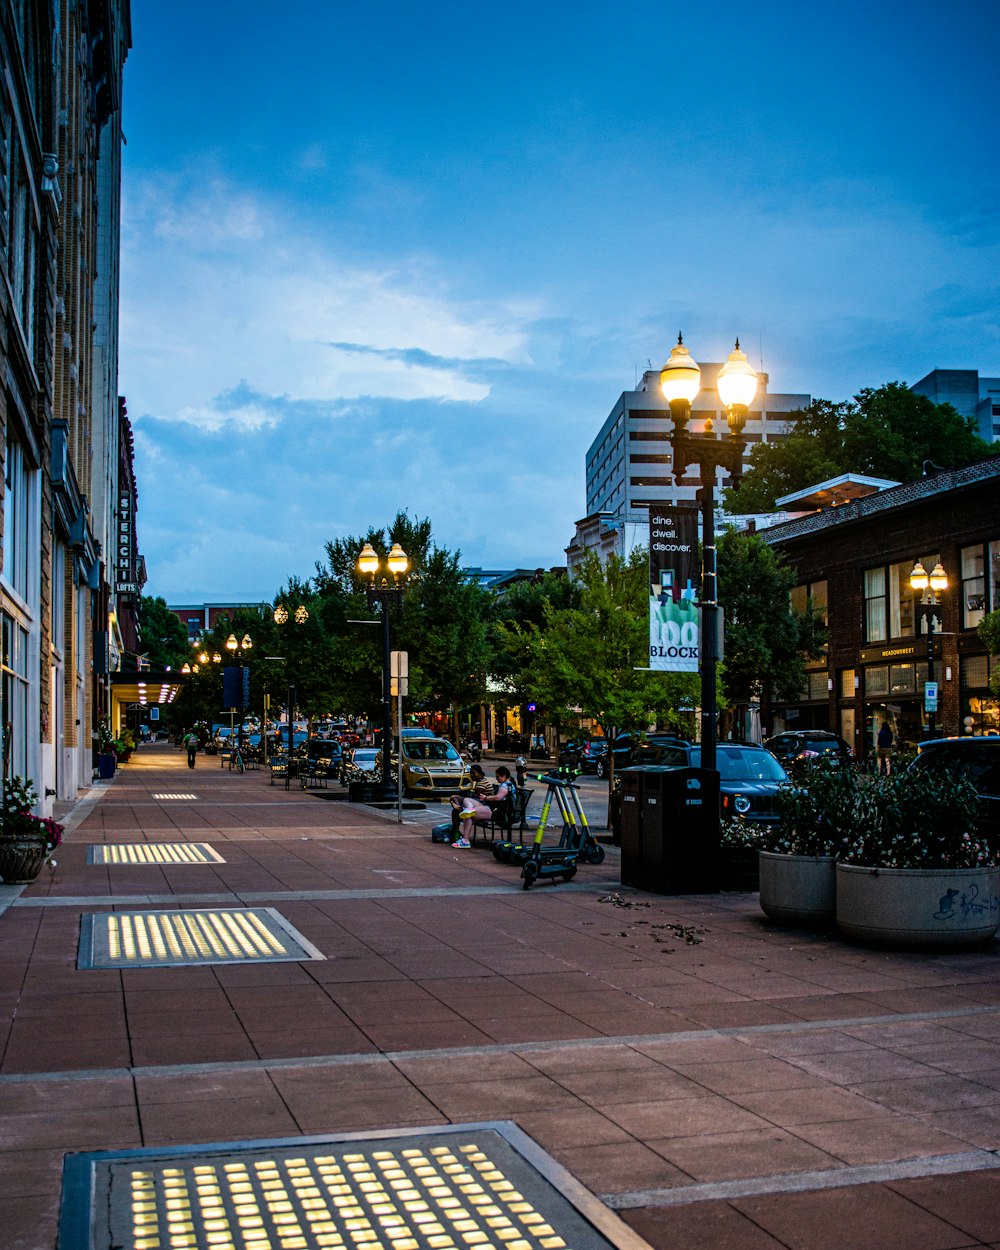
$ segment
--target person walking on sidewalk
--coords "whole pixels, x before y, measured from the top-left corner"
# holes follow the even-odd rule
[[[196,756],[200,743],[198,734],[192,728],[185,736],[182,741],[182,747],[186,750],[188,766],[190,769],[194,769]]]

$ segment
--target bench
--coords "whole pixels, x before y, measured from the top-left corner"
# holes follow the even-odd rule
[[[300,776],[300,782],[303,789],[320,787],[326,788],[331,776],[337,777],[337,771],[334,767],[331,758],[321,758],[308,761]]]
[[[526,821],[527,806],[533,793],[533,788],[520,787],[512,799],[509,795],[506,801],[495,810],[489,820],[471,820],[470,842],[474,845],[477,832],[482,832],[485,838],[488,832],[492,844],[498,832],[503,835],[503,840],[513,841],[514,830],[517,829],[519,842],[523,843]]]

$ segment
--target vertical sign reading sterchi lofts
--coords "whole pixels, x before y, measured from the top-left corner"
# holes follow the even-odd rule
[[[700,621],[697,603],[697,511],[693,508],[660,506],[650,507],[650,534],[649,549],[650,589],[649,621],[650,637],[650,668],[657,671],[698,672],[700,656]]]

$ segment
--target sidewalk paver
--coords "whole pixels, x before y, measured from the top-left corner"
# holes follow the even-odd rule
[[[147,747],[73,814],[59,863],[0,912],[0,1179],[5,1250],[54,1248],[63,1156],[67,1151],[249,1140],[511,1119],[656,1247],[822,1250],[973,1247],[999,1244],[1000,1038],[997,946],[960,957],[870,951],[769,925],[752,895],[668,899],[620,889],[614,849],[601,867],[583,867],[571,886],[521,888],[517,872],[487,854],[432,844],[427,833],[440,810],[393,815],[269,784],[266,773],[231,774],[202,759],[192,774],[177,751]],[[326,957],[316,962],[111,970],[77,968],[80,917],[89,912],[207,907],[272,906]],[[87,865],[88,844],[206,841],[224,863]]]

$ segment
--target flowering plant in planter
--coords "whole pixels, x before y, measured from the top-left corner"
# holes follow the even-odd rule
[[[730,818],[722,820],[720,845],[723,850],[736,851],[758,851],[765,848],[766,833],[763,826],[754,822],[748,822],[738,815]]]
[[[856,834],[862,803],[862,790],[854,768],[822,760],[811,765],[790,783],[779,788],[774,801],[780,820],[766,830],[762,849],[776,854],[839,857],[852,836]]]
[[[52,851],[61,844],[64,827],[53,819],[36,816],[30,810],[38,800],[33,785],[29,780],[16,776],[3,781],[3,807],[0,813],[0,844],[8,845],[25,842],[36,842],[44,847],[44,860],[54,867],[56,862],[51,858]]]
[[[859,816],[853,836],[849,838],[842,857],[845,862],[862,867],[904,869],[973,869],[993,866],[995,861],[988,844],[977,832],[977,794],[968,781],[940,771],[914,770],[872,779],[863,787]]]

